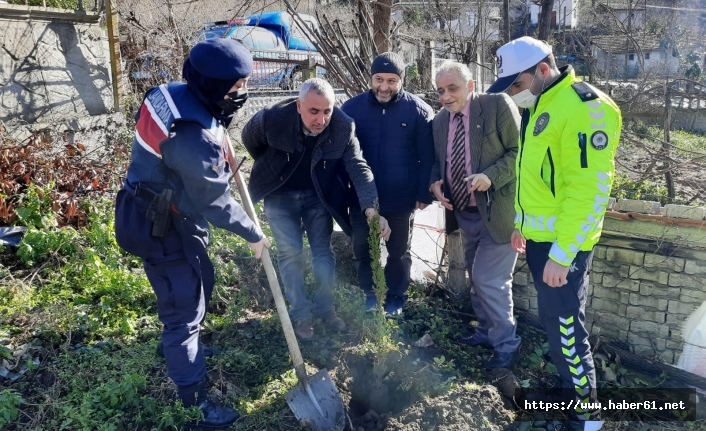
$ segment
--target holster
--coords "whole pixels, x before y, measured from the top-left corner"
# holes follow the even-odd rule
[[[135,190],[135,196],[145,200],[150,203],[146,213],[146,219],[153,223],[151,235],[157,237],[162,237],[166,235],[169,226],[172,200],[174,191],[170,189],[164,189],[161,193],[157,193],[142,184],[138,184]]]

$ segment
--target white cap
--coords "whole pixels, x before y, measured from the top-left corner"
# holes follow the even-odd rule
[[[504,45],[497,50],[497,56],[498,78],[487,91],[489,93],[498,93],[507,90],[515,81],[520,74],[526,70],[536,65],[552,53],[552,48],[546,43],[528,36],[523,36]]]

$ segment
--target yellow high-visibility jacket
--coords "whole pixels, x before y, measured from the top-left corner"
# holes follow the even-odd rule
[[[571,66],[567,66],[557,81],[541,93],[534,108],[526,109],[523,114],[517,163],[516,210],[515,226],[527,240],[553,243],[549,258],[565,266],[570,266],[578,251],[590,251],[599,240],[615,171],[614,159],[619,141],[622,122],[620,109],[607,95],[586,83],[578,81]]]

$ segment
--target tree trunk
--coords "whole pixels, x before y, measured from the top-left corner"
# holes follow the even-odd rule
[[[502,14],[503,21],[503,25],[501,39],[505,44],[511,40],[510,29],[509,5],[509,0],[503,0],[503,16]]]
[[[381,53],[386,52],[390,50],[390,30],[392,6],[392,0],[376,0],[373,4],[373,15],[374,25],[373,30],[374,38],[374,42],[378,52]]]
[[[539,23],[538,28],[538,40],[548,41],[551,31],[551,21],[553,8],[554,4],[554,0],[542,0],[541,5],[541,9]]]

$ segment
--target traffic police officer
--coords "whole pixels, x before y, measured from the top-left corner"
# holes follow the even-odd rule
[[[512,235],[512,246],[517,251],[526,254],[538,296],[539,316],[547,332],[552,361],[560,373],[563,388],[571,388],[572,396],[583,402],[594,401],[596,394],[595,368],[584,323],[588,276],[593,256],[593,249],[600,236],[615,170],[614,159],[619,140],[622,121],[620,110],[608,96],[590,85],[577,79],[571,65],[557,69],[550,45],[530,37],[522,37],[499,48],[497,54],[499,78],[487,92],[502,92],[507,90],[523,112],[517,161],[517,181],[515,230]],[[594,431],[603,427],[597,413],[580,410],[570,412],[571,421],[564,423],[565,429]]]
[[[163,324],[162,342],[169,375],[178,387],[179,395],[185,407],[196,405],[202,410],[204,418],[199,425],[219,428],[230,425],[240,416],[236,410],[206,399],[206,370],[203,347],[199,342],[199,325],[203,321],[215,282],[214,269],[206,252],[209,234],[209,223],[237,234],[246,240],[259,259],[263,247],[269,247],[269,242],[231,196],[228,181],[235,167],[232,148],[226,130],[234,114],[247,99],[246,84],[252,69],[252,57],[248,50],[236,41],[229,39],[210,39],[194,46],[183,66],[183,75],[187,83],[171,83],[148,90],[136,117],[136,130],[132,148],[132,158],[124,185],[117,196],[115,229],[117,242],[125,250],[142,258],[146,274],[156,294],[159,318]]]

